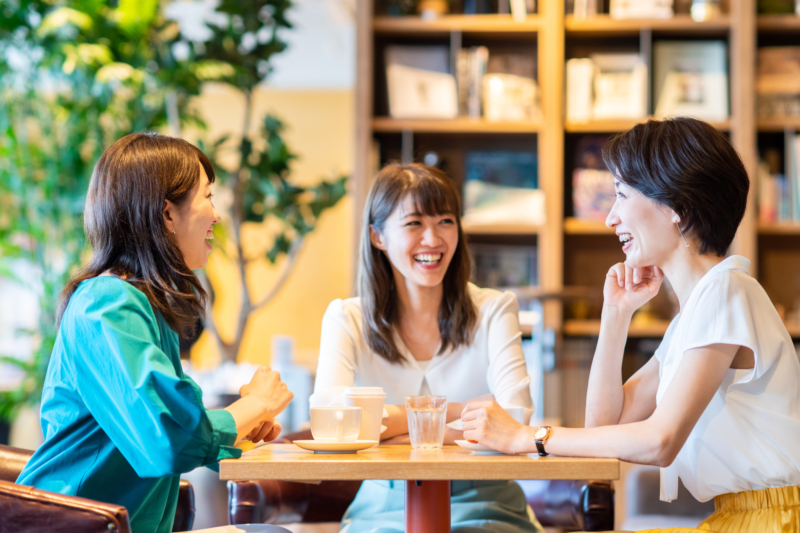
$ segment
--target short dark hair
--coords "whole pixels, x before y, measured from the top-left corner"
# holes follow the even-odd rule
[[[661,120],[649,120],[611,139],[603,148],[603,158],[609,169],[618,180],[630,186],[645,196],[669,207],[681,217],[682,232],[698,237],[701,243],[699,251],[702,255],[711,252],[724,256],[732,241],[745,212],[749,188],[749,178],[740,157],[725,135],[703,121],[686,117],[679,117]]]
[[[188,200],[190,191],[199,183],[201,165],[211,183],[215,181],[214,169],[209,159],[198,148],[183,140],[153,133],[134,133],[121,138],[106,149],[96,164],[88,189],[84,215],[85,231],[93,249],[91,261],[84,269],[72,278],[61,293],[57,317],[58,325],[72,296],[82,281],[98,276],[107,271],[123,278],[145,294],[155,312],[161,314],[171,328],[185,338],[194,333],[198,316],[202,316],[206,302],[206,294],[199,280],[189,268],[173,236],[165,226],[163,212],[165,200],[169,200],[180,207]]]
[[[371,244],[370,227],[382,232],[386,221],[395,209],[409,194],[414,199],[419,213],[426,216],[450,214],[455,218],[458,229],[458,244],[443,281],[443,296],[438,315],[441,342],[438,354],[443,353],[451,347],[455,348],[471,343],[477,321],[477,310],[469,294],[468,285],[471,272],[471,262],[460,218],[461,208],[459,194],[451,179],[441,170],[421,164],[405,164],[389,163],[379,172],[372,184],[365,204],[360,244],[359,294],[361,304],[363,325],[367,342],[373,352],[394,364],[403,364],[403,358],[394,340],[394,329],[399,319],[399,304],[391,265],[385,253]]]

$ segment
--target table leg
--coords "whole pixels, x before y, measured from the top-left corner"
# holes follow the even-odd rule
[[[450,501],[450,481],[444,480],[406,481],[405,512],[405,533],[449,533],[451,520]]]

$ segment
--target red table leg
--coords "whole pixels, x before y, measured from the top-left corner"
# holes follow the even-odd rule
[[[449,533],[451,520],[450,501],[450,481],[426,480],[424,481],[406,481],[405,512],[405,533]]]

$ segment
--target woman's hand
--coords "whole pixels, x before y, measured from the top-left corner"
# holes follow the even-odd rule
[[[250,382],[240,388],[240,394],[242,398],[249,397],[259,401],[263,405],[264,411],[262,421],[272,420],[286,408],[293,399],[293,393],[289,391],[285,383],[281,381],[279,373],[265,366],[261,366],[257,370]]]
[[[608,271],[604,287],[604,305],[630,315],[645,303],[654,297],[658,292],[664,277],[663,273],[659,267],[655,266],[640,268],[632,268],[624,263],[618,263]]]
[[[526,451],[525,446],[528,427],[521,424],[512,418],[497,402],[471,402],[467,405],[462,414],[463,432],[465,440],[482,444],[504,453],[513,454]]]
[[[275,419],[262,422],[257,426],[247,435],[246,439],[254,443],[257,443],[261,441],[268,442],[275,440],[280,434],[282,429],[281,424]]]
[[[448,402],[447,405],[446,422],[449,423],[460,418],[467,403],[477,401],[494,401],[495,399],[494,394],[488,393],[472,399],[467,402]]]

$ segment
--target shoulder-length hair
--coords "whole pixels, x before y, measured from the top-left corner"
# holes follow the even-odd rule
[[[403,360],[394,340],[393,333],[399,317],[399,304],[392,268],[387,255],[370,243],[370,225],[377,231],[383,231],[387,219],[409,194],[414,198],[417,212],[425,216],[452,215],[456,220],[458,231],[458,244],[443,281],[443,296],[438,315],[438,320],[441,342],[439,353],[444,353],[448,348],[470,344],[477,319],[477,311],[468,291],[468,284],[471,272],[471,263],[460,219],[461,209],[459,195],[450,178],[440,170],[420,164],[389,164],[378,173],[370,189],[364,211],[360,245],[359,289],[363,326],[367,342],[372,351],[392,363],[402,364]]]
[[[216,178],[211,162],[199,149],[184,140],[151,133],[135,133],[123,137],[106,149],[96,164],[88,189],[84,214],[85,231],[93,250],[90,263],[67,284],[60,296],[57,319],[59,325],[71,297],[81,282],[108,272],[123,278],[145,294],[155,312],[161,314],[171,328],[186,338],[193,333],[197,318],[203,315],[207,295],[199,280],[187,265],[173,235],[167,230],[163,213],[166,199],[181,207],[189,198],[189,193],[199,182],[201,165],[212,183]]]

